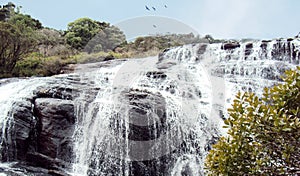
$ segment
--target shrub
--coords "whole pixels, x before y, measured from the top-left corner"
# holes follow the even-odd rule
[[[18,60],[22,59],[25,55],[31,52],[35,49],[37,43],[36,36],[31,28],[27,27],[20,23],[16,24],[16,25],[8,23],[9,22],[0,22],[0,74],[11,73],[11,72],[14,68]]]
[[[265,88],[263,97],[261,99],[253,93],[238,93],[233,103],[232,108],[228,110],[229,114],[229,118],[225,122],[225,127],[229,128],[227,137],[222,137],[213,147],[206,159],[206,165],[209,175],[280,175],[278,174],[295,175],[300,174],[300,124],[299,120],[300,114],[300,66],[294,71],[287,71],[286,75],[283,79],[285,83],[277,85],[272,88]]]

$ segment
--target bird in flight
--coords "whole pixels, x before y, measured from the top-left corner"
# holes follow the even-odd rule
[[[164,5],[165,8],[167,8],[167,5]]]
[[[155,28],[158,26],[154,25],[152,26]]]
[[[151,8],[155,11],[156,11],[156,8],[154,7]]]
[[[145,5],[146,10],[149,10],[150,11],[149,7]]]

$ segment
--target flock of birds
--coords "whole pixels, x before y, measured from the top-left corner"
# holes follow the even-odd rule
[[[154,11],[156,11],[156,9],[153,5],[150,9],[147,5],[145,5],[145,9],[149,11],[151,11],[151,9]],[[154,28],[158,28],[157,27],[154,23],[153,26]],[[168,8],[168,6],[166,5],[164,5],[164,8]]]
[[[151,10],[146,4],[145,6],[146,10],[151,11]],[[152,8],[155,12],[156,10],[156,8],[152,6]],[[164,5],[165,8],[168,8],[167,5]]]

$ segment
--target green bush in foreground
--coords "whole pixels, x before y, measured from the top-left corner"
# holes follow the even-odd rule
[[[286,75],[283,79],[285,83],[277,85],[272,88],[265,88],[263,97],[260,99],[253,93],[238,93],[231,109],[228,109],[229,117],[225,122],[227,128],[229,128],[227,137],[222,137],[214,146],[207,156],[205,165],[209,175],[295,175],[300,174],[300,124],[299,120],[300,114],[300,66],[294,71],[286,71]]]

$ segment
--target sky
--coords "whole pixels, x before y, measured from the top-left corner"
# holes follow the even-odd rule
[[[41,21],[44,26],[64,30],[66,29],[68,23],[82,17],[88,17],[95,20],[108,22],[116,26],[120,26],[128,38],[134,37],[134,33],[137,35],[145,34],[143,35],[158,33],[163,31],[183,33],[192,32],[196,31],[201,36],[209,34],[215,38],[230,39],[252,38],[257,39],[267,39],[293,37],[297,35],[300,31],[300,0],[184,0],[105,0],[53,0],[49,1],[35,0],[0,0],[2,5],[8,2],[12,2],[18,6],[22,6],[21,12],[28,14]],[[146,5],[151,10],[146,10]],[[157,9],[153,11],[152,7]]]

